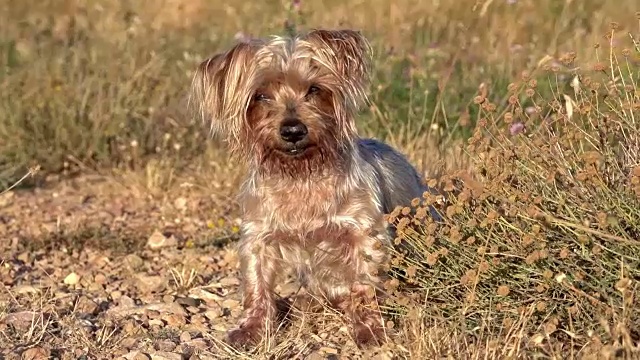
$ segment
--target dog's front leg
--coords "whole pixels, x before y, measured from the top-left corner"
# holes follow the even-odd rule
[[[324,270],[324,277],[317,279],[319,283],[319,289],[332,306],[344,313],[352,321],[354,340],[360,346],[381,343],[385,340],[385,332],[379,305],[379,301],[382,295],[381,289],[382,275],[380,271],[381,265],[386,258],[384,250],[377,244],[381,241],[387,242],[385,230],[382,226],[378,231],[363,231],[346,229],[335,234],[329,240],[320,244],[321,253],[329,255],[316,258],[317,263],[315,268]]]
[[[274,291],[274,282],[279,266],[279,258],[277,249],[266,237],[247,234],[241,239],[239,250],[240,269],[243,280],[243,305],[244,315],[237,328],[228,332],[228,341],[235,346],[242,346],[258,343],[266,332],[273,329],[273,324],[277,314]]]

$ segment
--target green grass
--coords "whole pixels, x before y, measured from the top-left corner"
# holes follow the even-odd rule
[[[191,74],[197,62],[229,45],[237,33],[263,36],[314,27],[346,26],[362,29],[371,40],[376,51],[376,71],[371,91],[372,109],[363,111],[359,126],[366,132],[384,138],[399,132],[417,133],[436,123],[447,138],[470,135],[470,127],[478,114],[471,102],[483,82],[493,100],[504,99],[506,84],[522,70],[530,69],[546,55],[554,57],[564,50],[574,50],[580,55],[593,53],[592,45],[602,34],[603,27],[614,18],[627,27],[634,26],[632,1],[624,1],[615,6],[606,6],[594,1],[579,3],[518,1],[511,5],[505,2],[490,2],[486,9],[472,1],[438,5],[411,1],[394,2],[378,0],[367,4],[349,1],[302,2],[300,11],[293,9],[288,2],[239,4],[169,1],[164,2],[138,1],[92,2],[76,0],[29,3],[1,2],[0,35],[0,179],[9,182],[22,175],[25,167],[40,164],[45,173],[73,172],[79,168],[141,167],[152,157],[177,158],[178,165],[199,156],[206,146],[206,132],[184,109]],[[460,117],[472,119],[468,126],[459,126]]]

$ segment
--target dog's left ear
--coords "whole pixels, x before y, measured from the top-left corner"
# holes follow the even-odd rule
[[[254,57],[257,50],[261,47],[263,43],[257,41],[243,42],[237,44],[227,51],[213,56],[199,64],[193,77],[190,101],[192,106],[198,110],[203,120],[211,123],[211,132],[216,133],[222,133],[223,136],[237,138],[238,134],[240,115],[244,110],[251,91],[250,85],[255,67]]]
[[[344,80],[349,82],[358,92],[363,91],[368,84],[371,64],[371,48],[370,44],[360,31],[352,30],[332,30],[316,29],[311,31],[304,36],[305,40],[312,44],[321,62],[327,62],[324,65],[330,68],[334,71]]]

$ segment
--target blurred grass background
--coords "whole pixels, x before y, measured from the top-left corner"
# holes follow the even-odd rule
[[[84,169],[143,168],[151,161],[170,163],[174,169],[194,164],[212,147],[202,126],[186,112],[185,100],[195,64],[244,36],[264,36],[315,27],[348,27],[360,29],[370,38],[375,48],[376,72],[371,91],[372,104],[358,121],[362,131],[401,146],[421,167],[430,160],[424,154],[435,145],[445,146],[453,139],[469,136],[478,115],[471,101],[481,91],[498,104],[506,102],[507,84],[524,70],[530,70],[549,62],[557,62],[561,53],[574,50],[580,59],[592,60],[595,50],[611,20],[620,23],[621,37],[630,29],[637,29],[635,2],[531,0],[485,1],[354,0],[237,2],[193,0],[132,0],[122,1],[54,0],[17,2],[1,0],[0,8],[0,179],[6,185],[23,175],[27,167],[39,164],[46,174],[57,173],[72,174]]]

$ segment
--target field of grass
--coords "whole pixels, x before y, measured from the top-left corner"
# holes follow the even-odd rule
[[[640,16],[638,1],[513,0],[457,1],[418,0],[230,1],[180,0],[0,0],[0,315],[0,357],[13,358],[187,358],[358,358],[462,359],[569,358],[640,358]],[[419,210],[411,217],[409,209],[398,209],[388,218],[402,229],[396,242],[408,245],[394,252],[388,289],[389,342],[379,349],[356,349],[339,316],[326,309],[320,314],[297,310],[291,324],[252,353],[238,353],[220,341],[239,314],[234,242],[237,237],[237,208],[232,199],[243,172],[208,135],[207,127],[186,110],[192,74],[199,62],[244,37],[288,33],[316,27],[360,29],[371,40],[375,54],[371,101],[357,121],[362,134],[382,138],[401,149],[444,194],[443,225],[424,218],[424,207],[438,199],[426,198],[411,204]],[[296,291],[283,285],[282,294]]]

